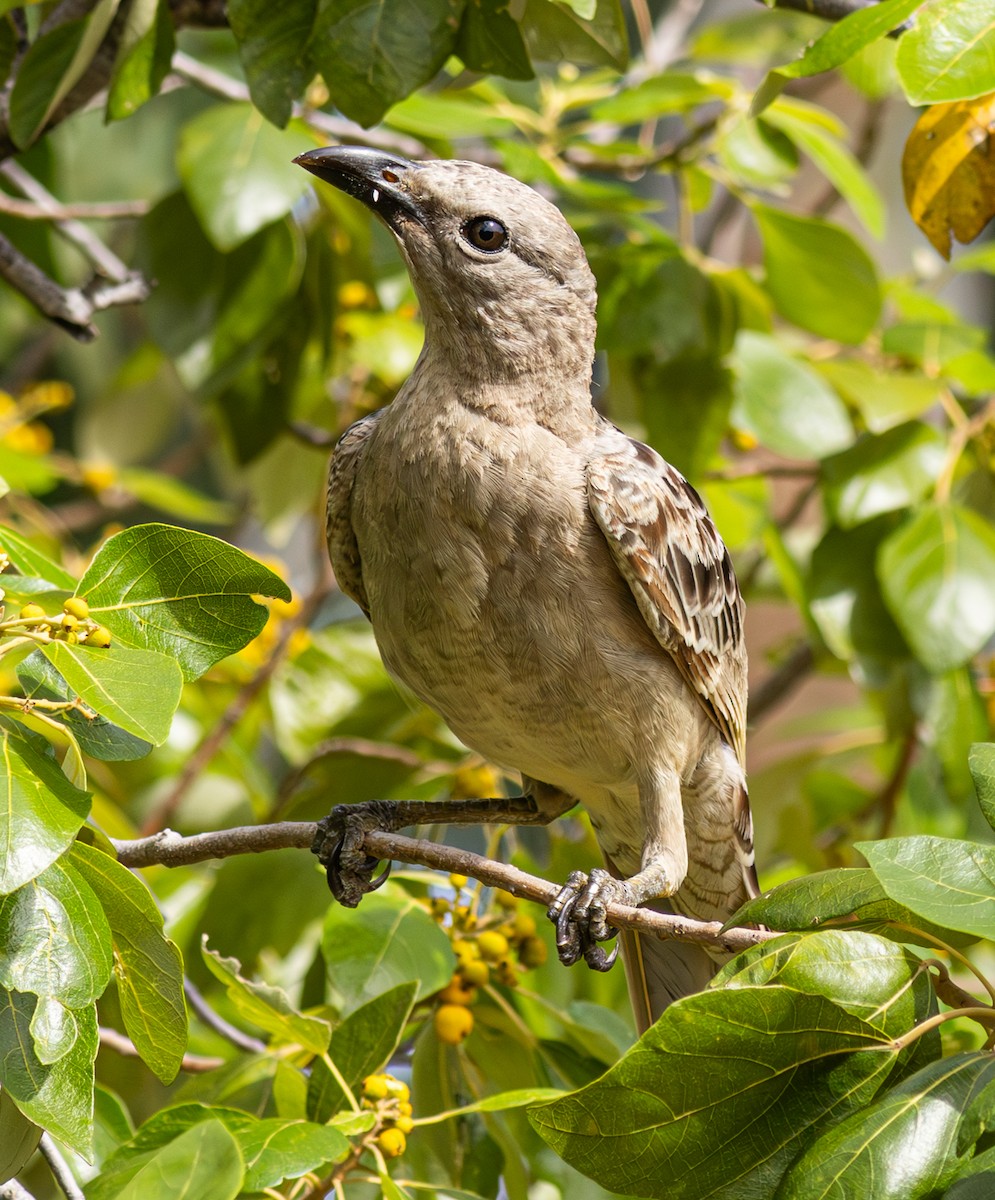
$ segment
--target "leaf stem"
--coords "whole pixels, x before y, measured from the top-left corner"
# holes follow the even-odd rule
[[[362,1108],[338,1067],[327,1052],[322,1053],[321,1058],[325,1065],[344,1093],[353,1112],[357,1114],[362,1113]]]
[[[916,1026],[911,1030],[887,1044],[885,1048],[900,1051],[917,1040],[926,1033],[948,1021],[960,1017],[966,1017],[976,1021],[984,1026],[989,1025],[995,1026],[995,1010],[988,1006],[971,1006],[952,1010],[937,1014]]]

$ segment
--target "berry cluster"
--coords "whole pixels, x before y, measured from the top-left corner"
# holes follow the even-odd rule
[[[536,934],[536,922],[529,914],[517,911],[519,900],[508,892],[497,891],[493,910],[480,922],[472,904],[463,903],[462,892],[468,881],[465,876],[452,874],[449,881],[454,890],[453,898],[435,896],[430,903],[433,916],[448,929],[457,961],[457,968],[451,980],[436,996],[438,1003],[434,1017],[435,1030],[440,1041],[454,1045],[463,1041],[473,1029],[474,1019],[471,1009],[479,988],[493,982],[509,987],[517,986],[521,972],[545,963],[547,952],[545,942]]]
[[[413,1128],[413,1112],[408,1085],[388,1073],[369,1075],[362,1083],[362,1106],[376,1112],[378,1132],[375,1139],[377,1146],[387,1158],[401,1157],[406,1148],[406,1138]]]
[[[74,596],[65,601],[61,615],[50,615],[37,603],[27,603],[19,610],[16,626],[55,640],[63,640],[70,644],[84,644],[106,649],[111,643],[111,632],[91,619],[88,603],[83,598]]]

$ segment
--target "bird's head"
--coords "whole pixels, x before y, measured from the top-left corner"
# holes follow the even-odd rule
[[[499,172],[469,161],[412,161],[368,148],[332,147],[304,153],[294,161],[318,177],[362,201],[383,220],[398,239],[425,318],[427,344],[455,356],[462,369],[473,374],[477,367],[505,377],[549,371],[551,363],[564,375],[588,377],[594,352],[596,293],[594,279],[579,240],[558,209],[527,186]]]

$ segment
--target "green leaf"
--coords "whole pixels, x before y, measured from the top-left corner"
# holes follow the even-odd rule
[[[984,1128],[990,1124],[995,1108],[995,1061],[988,1053],[963,1053],[930,1063],[869,1106],[822,1135],[791,1168],[777,1193],[778,1200],[827,1200],[831,1198],[865,1196],[880,1200],[924,1200],[937,1196],[952,1182]]]
[[[995,934],[995,848],[972,842],[926,835],[921,835],[878,842],[859,842],[854,846],[867,860],[888,896],[917,914],[940,926],[990,938]]]
[[[183,193],[175,193],[158,203],[142,223],[144,267],[158,282],[145,309],[155,341],[172,360],[185,386],[210,393],[223,386],[272,339],[272,327],[300,282],[303,259],[300,240],[286,222],[271,224],[230,254],[221,254],[205,236]]]
[[[883,37],[899,26],[920,7],[922,0],[881,0],[881,2],[854,11],[829,27],[825,33],[807,46],[800,58],[769,73],[757,93],[750,112],[755,116],[764,109],[780,92],[789,80],[813,75],[839,67],[865,47]]]
[[[82,711],[71,709],[52,716],[65,726],[83,752],[103,761],[130,761],[144,757],[154,748],[152,743],[125,731],[106,718],[89,710]],[[27,698],[61,702],[79,700],[78,696],[40,650],[35,650],[17,666],[17,677]]]
[[[233,546],[207,535],[160,524],[134,526],[113,536],[100,548],[78,585],[77,593],[88,600],[92,616],[106,625],[126,645],[141,647],[176,658],[186,679],[195,679],[220,659],[242,648],[260,632],[267,619],[267,610],[250,598],[254,593],[290,600],[289,588],[275,574]]]
[[[252,1192],[278,1187],[282,1180],[297,1180],[302,1175],[325,1165],[341,1161],[352,1151],[352,1145],[340,1131],[327,1125],[308,1122],[269,1119],[256,1121],[237,1136],[246,1163],[245,1191]]]
[[[210,1121],[219,1120],[239,1145],[246,1169],[243,1189],[248,1192],[276,1186],[283,1178],[296,1178],[306,1172],[345,1158],[352,1148],[341,1130],[298,1120],[271,1119],[259,1120],[245,1111],[220,1105],[185,1103],[162,1109],[149,1118],[133,1136],[118,1148],[107,1162],[101,1176],[87,1188],[89,1200],[107,1200],[118,1195],[166,1147],[174,1143],[179,1136]],[[204,1193],[204,1197],[213,1199],[213,1192]]]
[[[882,543],[878,559],[878,575],[889,608],[920,662],[938,674],[964,663],[984,645],[995,630],[995,534],[988,523],[971,511],[954,506],[929,507],[916,514]]]
[[[923,105],[970,99],[992,91],[995,72],[995,0],[929,0],[919,8],[913,28],[902,36],[898,47],[896,62],[899,77],[910,105]]]
[[[853,439],[852,427],[843,404],[833,390],[808,366],[786,353],[774,339],[766,335],[745,330],[738,334],[732,359],[735,375],[732,423],[753,433],[765,446],[784,456],[804,459],[830,454],[849,445]]]
[[[995,830],[995,743],[975,743],[971,748],[969,754],[969,767],[976,790],[979,803],[983,813],[990,826]]]
[[[627,88],[605,99],[596,102],[591,109],[591,118],[596,121],[627,125],[658,118],[664,113],[683,112],[719,99],[728,100],[736,93],[735,85],[728,79],[705,71],[693,72],[669,70],[644,80],[635,87]]]
[[[191,204],[205,232],[218,249],[227,252],[243,244],[259,230],[287,215],[309,186],[305,174],[288,169],[291,159],[309,146],[309,139],[302,129],[282,130],[273,127],[252,105],[227,103],[211,106],[186,124],[181,134],[177,160],[179,172]]]
[[[243,1189],[244,1163],[236,1140],[220,1120],[207,1120],[197,1124],[166,1145],[149,1159],[118,1195],[117,1200],[196,1200],[234,1200]]]
[[[853,344],[862,341],[875,325],[881,310],[881,292],[874,264],[860,244],[842,228],[819,218],[799,217],[759,204],[752,204],[752,210],[763,240],[766,286],[779,313],[787,319],[819,336]]]
[[[89,812],[90,796],[69,782],[53,758],[36,750],[29,742],[0,727],[0,757],[5,785],[5,820],[0,823],[0,895],[12,892],[39,875],[60,857],[72,842]]]
[[[173,714],[178,706],[182,690],[183,677],[177,661],[163,653],[116,644],[103,648],[52,641],[41,646],[41,651],[66,683],[84,703],[125,731],[156,745],[161,745],[168,736]]]
[[[894,371],[877,370],[864,362],[835,359],[829,362],[819,364],[819,370],[843,396],[858,408],[869,430],[874,433],[881,433],[925,412],[938,401],[940,385],[935,378],[924,377],[920,372],[900,374]]]
[[[32,1022],[40,1002],[36,995],[0,991],[0,1083],[23,1114],[85,1158],[89,1158],[92,1134],[94,1064],[98,1043],[98,1032],[95,1005],[90,1005],[74,1012],[76,1035],[70,1048],[54,1062],[44,1063],[36,1053],[32,1033]]]
[[[48,582],[53,590],[72,591],[76,588],[76,580],[65,569],[42,553],[27,539],[9,527],[3,525],[0,529],[0,551],[8,555],[14,567],[23,575],[34,577]]]
[[[461,0],[426,0],[414,7],[406,0],[320,0],[309,50],[310,56],[326,83],[334,103],[345,115],[367,127],[378,122],[393,104],[427,83],[438,72],[454,48],[462,7]]]
[[[458,34],[455,51],[468,69],[486,74],[494,74],[517,80],[533,79],[534,74],[518,23],[511,17],[506,0],[467,0]]]
[[[596,1083],[528,1113],[539,1134],[571,1165],[612,1191],[671,1200],[740,1200],[744,1195],[770,1196],[782,1174],[821,1124],[836,1120],[870,1101],[894,1063],[882,1032],[825,998],[781,986],[728,988],[700,993],[672,1005],[630,1051]]]
[[[342,1078],[353,1092],[363,1079],[383,1068],[390,1058],[400,1041],[415,1001],[418,985],[413,981],[392,988],[357,1009],[333,1031],[329,1053]],[[307,1114],[311,1119],[324,1124],[347,1103],[347,1097],[333,1074],[321,1059],[312,1063],[307,1096]]]
[[[449,939],[421,905],[399,889],[389,886],[367,897],[357,910],[349,910],[335,904],[329,908],[323,931],[322,950],[331,987],[341,1000],[343,1009],[352,1011],[397,985],[418,981],[417,999],[421,1000],[444,987],[452,976],[455,962]]]
[[[328,1022],[319,1018],[306,1016],[293,1007],[287,995],[281,988],[247,979],[240,974],[240,965],[235,958],[226,958],[204,945],[202,949],[203,959],[211,973],[226,986],[228,994],[238,1012],[246,1019],[271,1034],[281,1042],[300,1045],[317,1055],[324,1053],[328,1046],[331,1030]]]
[[[726,923],[726,928],[752,924],[762,924],[779,931],[803,931],[820,928],[862,928],[899,942],[920,941],[907,929],[889,929],[889,922],[911,925],[947,941],[961,941],[952,932],[923,919],[890,898],[870,868],[836,868],[790,880],[742,906]]]
[[[127,12],[107,101],[107,120],[116,120],[129,116],[158,93],[162,83],[169,70],[175,45],[174,29],[167,0],[133,0]]]
[[[302,93],[309,80],[311,69],[306,52],[302,53],[310,38],[317,10],[317,0],[286,0],[276,6],[267,0],[230,0],[227,9],[229,23],[237,44],[253,104],[275,127],[285,128],[291,116],[293,103]]]
[[[881,542],[893,529],[893,520],[886,517],[864,523],[850,530],[830,527],[812,552],[807,588],[809,612],[831,652],[846,662],[860,655],[869,659],[909,659],[909,648],[885,604],[875,572],[875,566]]]
[[[823,459],[822,468],[825,494],[833,519],[844,528],[851,527],[879,515],[915,504],[931,491],[946,459],[946,442],[938,432],[921,422],[910,422],[892,429],[878,436],[864,435],[850,449]]]
[[[574,7],[556,0],[529,0],[520,22],[522,33],[532,61],[558,62],[567,61],[578,65],[607,66],[624,71],[628,62],[628,47],[623,14],[618,0],[598,0],[592,19],[586,20]]]
[[[121,1009],[126,1031],[145,1062],[162,1082],[170,1082],[178,1071],[186,1048],[187,1022],[183,986],[182,960],[178,948],[163,933],[163,918],[144,882],[114,859],[81,842],[74,843],[69,860],[97,894],[107,916],[115,952],[115,972]]]
[[[882,238],[885,227],[885,212],[884,201],[863,167],[837,134],[827,129],[821,120],[822,111],[796,100],[788,100],[781,98],[765,114],[766,120],[787,135],[794,144],[805,153],[833,186],[873,236]]]
[[[18,890],[0,899],[0,983],[10,990],[53,997],[70,1009],[82,1008],[102,995],[109,981],[112,967],[111,931],[97,896],[70,862],[62,858]]]
[[[6,1182],[18,1174],[31,1158],[37,1146],[43,1131],[20,1112],[6,1091],[0,1089],[0,1183]]]
[[[105,36],[118,6],[119,0],[99,0],[87,16],[60,24],[40,35],[29,48],[17,72],[10,99],[9,128],[11,137],[20,148],[25,148],[34,141],[58,106],[80,79],[91,62]]]

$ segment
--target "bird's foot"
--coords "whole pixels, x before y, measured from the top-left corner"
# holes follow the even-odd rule
[[[566,965],[572,965],[582,957],[593,970],[608,971],[614,963],[618,952],[617,945],[608,953],[597,943],[615,938],[617,931],[607,922],[607,905],[611,903],[633,903],[626,882],[615,878],[603,869],[595,868],[587,876],[580,872],[572,872],[548,910],[547,916],[556,925],[556,941],[559,958]]]
[[[325,869],[330,890],[337,901],[345,907],[355,908],[364,895],[379,888],[390,875],[390,862],[376,878],[373,873],[380,860],[366,852],[363,845],[366,834],[373,831],[391,831],[396,827],[393,804],[386,801],[370,801],[356,804],[335,806],[328,816],[319,821],[311,849]]]

